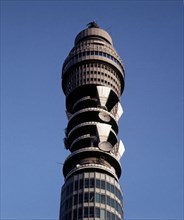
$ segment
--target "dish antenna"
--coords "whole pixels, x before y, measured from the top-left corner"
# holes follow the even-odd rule
[[[105,122],[109,122],[111,119],[109,115],[103,112],[99,112],[99,114],[98,115],[101,120]]]
[[[104,151],[105,152],[110,152],[112,149],[113,148],[111,144],[107,141],[102,141],[104,142],[100,142],[98,145],[100,150]]]

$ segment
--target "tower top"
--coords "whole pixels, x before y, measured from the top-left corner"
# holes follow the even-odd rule
[[[75,41],[75,45],[80,42],[80,41],[89,38],[87,39],[92,38],[96,38],[97,40],[97,38],[102,40],[105,41],[111,45],[113,45],[112,39],[108,32],[105,30],[99,27],[95,21],[93,21],[87,24],[87,28],[83,30],[76,36]]]

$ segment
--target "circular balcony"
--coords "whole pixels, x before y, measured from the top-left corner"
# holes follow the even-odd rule
[[[118,133],[118,126],[116,121],[113,115],[107,111],[102,109],[103,108],[86,108],[81,110],[80,110],[74,113],[70,119],[68,123],[67,130],[69,131],[74,127],[79,124],[82,123],[90,121],[94,121],[98,122],[105,123],[112,125],[112,129],[116,132],[114,133]]]
[[[84,148],[71,153],[67,158],[64,163],[63,169],[63,173],[65,177],[67,176],[69,172],[76,168],[77,164],[81,165],[80,164],[80,163],[84,158],[86,159],[88,158],[94,157],[94,160],[92,161],[89,158],[89,164],[99,164],[100,158],[103,158],[103,161],[107,162],[112,167],[113,167],[118,178],[120,177],[121,173],[121,167],[120,163],[113,154],[105,152],[96,147],[91,147],[87,148]],[[110,167],[106,165],[102,162],[101,166],[102,165],[105,166],[106,169],[110,169]],[[95,169],[96,168],[91,165],[90,166],[90,168],[93,169],[93,168]],[[97,161],[94,163],[95,159]]]

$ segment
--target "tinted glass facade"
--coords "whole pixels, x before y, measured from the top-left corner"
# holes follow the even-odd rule
[[[77,220],[88,219],[93,218],[91,219],[112,220],[122,220],[123,218],[122,192],[119,184],[117,180],[116,180],[111,176],[106,174],[95,172],[87,172],[72,176],[66,181],[62,188],[61,206],[60,217],[61,220]]]

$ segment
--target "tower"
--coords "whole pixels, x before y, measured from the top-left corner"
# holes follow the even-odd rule
[[[65,132],[64,145],[70,151],[70,155],[66,159],[63,166],[63,174],[65,178],[65,182],[62,188],[60,208],[60,220],[123,220],[123,212],[122,193],[119,181],[121,173],[121,168],[120,159],[124,151],[124,147],[122,141],[118,139],[118,121],[123,112],[120,102],[120,97],[123,92],[124,86],[124,67],[121,60],[113,46],[112,39],[110,35],[104,30],[99,27],[95,22],[91,22],[86,29],[82,30],[75,38],[74,46],[65,60],[62,69],[62,88],[66,98],[66,112],[68,119],[68,123]]]

